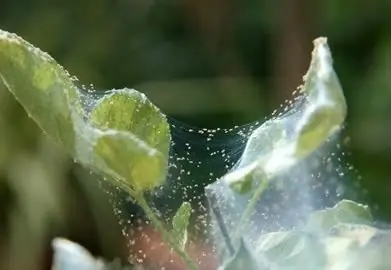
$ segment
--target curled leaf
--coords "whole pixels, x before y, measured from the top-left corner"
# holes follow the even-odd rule
[[[223,177],[223,181],[237,190],[249,190],[249,175],[253,175],[253,179],[259,182],[265,179],[269,180],[306,157],[325,143],[329,137],[339,130],[346,117],[346,104],[342,89],[333,68],[331,55],[326,38],[319,38],[314,41],[315,47],[312,56],[312,61],[306,76],[304,85],[301,89],[302,95],[301,99],[297,100],[286,113],[267,121],[253,132],[250,137],[240,160],[233,170]],[[245,185],[241,189],[239,185]]]

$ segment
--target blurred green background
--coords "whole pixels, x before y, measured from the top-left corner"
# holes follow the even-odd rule
[[[84,0],[52,1],[2,0],[0,4],[0,28],[17,34],[48,53],[86,85],[92,83],[97,90],[128,87],[142,91],[167,114],[192,125],[207,127],[226,127],[262,119],[287,98],[300,83],[309,63],[313,38],[327,35],[335,62],[335,67],[345,91],[349,108],[348,124],[346,132],[350,139],[350,159],[362,177],[360,181],[379,219],[387,221],[391,220],[391,180],[391,22],[391,1],[290,0],[272,1],[250,0]],[[81,169],[60,149],[44,136],[4,87],[0,85],[0,269],[47,269],[51,263],[46,259],[50,251],[50,239],[57,235],[66,236],[85,245],[93,252],[109,258],[126,255],[121,230],[112,212],[108,197],[98,186],[91,175]]]

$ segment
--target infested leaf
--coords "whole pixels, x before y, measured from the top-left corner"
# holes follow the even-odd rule
[[[176,239],[180,246],[182,250],[185,250],[188,234],[187,230],[189,225],[189,220],[191,215],[192,207],[191,209],[191,204],[187,202],[183,202],[182,204],[177,211],[172,221],[172,233]]]
[[[98,103],[92,111],[89,118],[93,125],[102,129],[113,129],[121,131],[127,131],[131,133],[142,140],[151,147],[155,148],[168,159],[169,146],[171,138],[169,125],[166,118],[154,104],[149,101],[145,95],[135,90],[126,88],[121,90],[112,90],[99,100]]]
[[[326,234],[335,226],[341,223],[359,224],[368,225],[372,224],[373,220],[371,213],[368,207],[364,205],[348,200],[342,200],[333,207],[318,211],[313,212],[310,216],[307,222],[306,226],[306,230],[313,232],[322,234]]]
[[[134,189],[138,191],[145,191],[161,185],[165,180],[168,164],[169,146],[171,138],[169,126],[163,114],[142,94],[134,90],[128,89],[116,90],[102,98],[92,111],[89,118],[93,125],[103,130],[103,132],[99,137],[94,148],[94,153],[104,161],[109,169],[108,173],[116,175],[116,178],[122,179]]]
[[[245,191],[254,190],[257,184],[253,184],[253,189],[249,189],[249,175],[258,182],[265,179],[270,180],[283,171],[288,169],[299,161],[305,158],[321,146],[337,131],[341,128],[346,116],[346,102],[338,79],[333,69],[331,53],[327,44],[326,38],[318,38],[314,43],[314,49],[311,64],[305,78],[304,86],[301,87],[302,96],[283,114],[268,120],[254,131],[249,138],[241,158],[233,170],[223,177],[224,182],[236,190]]]
[[[163,114],[142,94],[132,89],[115,90],[98,101],[89,115],[85,114],[92,108],[83,108],[83,104],[96,104],[95,100],[91,96],[80,92],[67,72],[48,55],[16,35],[0,30],[0,78],[2,82],[21,104],[29,115],[40,127],[43,131],[61,145],[79,162],[85,166],[113,180],[114,184],[136,191],[144,191],[160,185],[165,179],[168,164],[168,154],[171,137],[168,124]]]
[[[55,141],[64,145],[67,150],[74,154],[75,140],[75,131],[72,118],[72,114],[80,113],[80,104],[78,104],[78,92],[67,72],[52,58],[48,55],[16,35],[0,30],[0,79],[3,83],[40,127],[45,133],[52,137]]]
[[[268,262],[278,269],[285,270],[310,270],[323,269],[326,260],[325,255],[324,248],[321,242],[317,237],[307,233],[298,231],[289,231],[287,232],[278,232],[262,235],[258,241],[257,248],[257,254],[263,255]]]
[[[101,166],[100,169],[112,177],[123,185],[127,186],[138,192],[152,189],[164,182],[165,178],[165,173],[167,166],[167,159],[159,152],[131,134],[126,132],[108,130],[100,134],[93,149],[96,158],[102,160],[105,166]],[[98,160],[95,164],[99,164]]]

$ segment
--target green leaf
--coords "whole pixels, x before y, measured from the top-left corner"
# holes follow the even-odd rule
[[[75,131],[72,120],[72,114],[80,111],[80,106],[78,103],[78,92],[67,72],[52,58],[48,55],[16,35],[0,30],[0,78],[2,82],[15,97],[29,114],[46,134],[50,135],[56,141],[64,145],[67,150],[74,152]]]
[[[89,118],[93,125],[104,132],[99,135],[94,148],[94,153],[104,161],[106,165],[104,168],[109,175],[129,186],[129,185],[136,191],[142,191],[149,190],[162,184],[165,179],[168,167],[169,146],[171,137],[169,126],[163,114],[142,94],[134,90],[128,89],[116,90],[109,95],[103,97],[91,113]]]
[[[98,158],[93,164],[106,174],[111,176],[118,186],[131,188],[137,192],[141,192],[155,188],[164,182],[165,178],[165,174],[167,167],[167,159],[158,151],[128,132],[123,132],[111,130],[100,133],[93,149],[93,154]],[[99,158],[104,162],[104,166],[99,166]]]
[[[68,73],[48,55],[16,35],[0,30],[0,78],[2,82],[21,104],[42,130],[65,148],[77,160],[84,165],[110,178],[119,186],[139,192],[151,189],[159,185],[164,181],[168,165],[168,159],[170,140],[170,131],[169,126],[163,114],[142,94],[134,90],[126,89],[113,91],[108,95],[100,99],[86,121],[81,102],[82,95],[74,84]],[[93,98],[86,95],[86,104]]]
[[[322,269],[325,264],[325,252],[322,243],[314,236],[304,232],[294,231],[287,232],[278,232],[262,235],[258,241],[256,253],[261,255],[277,269],[292,270],[311,270]]]
[[[343,123],[346,117],[347,111],[346,101],[340,83],[332,66],[333,62],[330,51],[328,47],[326,38],[319,38],[314,41],[315,48],[312,54],[312,59],[310,67],[304,78],[305,82],[302,91],[307,95],[307,99],[312,106],[309,110],[305,118],[306,121],[302,121],[298,126],[298,138],[296,147],[297,157],[302,158],[307,156],[315,150],[329,138]]]
[[[165,116],[153,103],[149,101],[145,95],[135,90],[126,88],[121,90],[114,90],[109,94],[105,95],[98,103],[91,113],[89,119],[95,126],[104,129],[113,129],[121,131],[129,131],[137,137],[144,141],[145,143],[161,152],[168,160],[170,142],[171,138],[170,133],[170,128]]]
[[[330,229],[337,225],[342,223],[359,224],[369,225],[372,224],[373,220],[371,213],[368,207],[364,205],[348,200],[343,200],[338,203],[332,208],[327,209],[313,212],[310,216],[307,222],[306,226],[306,230],[316,233],[325,234],[329,233]]]
[[[191,209],[191,204],[187,202],[183,202],[182,204],[177,211],[172,221],[172,234],[175,238],[183,251],[185,249],[187,241],[187,229],[189,224],[189,220],[191,215],[192,207]]]
[[[237,270],[241,269],[248,270],[262,270],[271,269],[266,266],[266,264],[259,259],[256,259],[252,253],[247,247],[243,239],[241,239],[239,247],[237,251],[232,258],[221,266],[220,265],[219,270]]]
[[[314,43],[314,49],[310,66],[305,78],[305,83],[301,88],[302,100],[293,105],[281,116],[271,118],[255,130],[249,138],[244,151],[240,160],[233,170],[223,177],[224,182],[235,189],[242,192],[255,190],[258,184],[253,182],[269,181],[283,171],[288,169],[323,145],[335,132],[339,130],[346,117],[346,104],[342,89],[333,68],[331,55],[326,38],[318,38]]]
[[[254,174],[247,174],[246,176],[245,174],[241,180],[242,181],[236,181],[232,183],[230,187],[238,193],[240,194],[244,194],[248,193],[252,191],[256,182],[256,180],[254,180]]]

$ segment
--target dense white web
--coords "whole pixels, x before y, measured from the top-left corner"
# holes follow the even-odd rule
[[[221,229],[216,223],[214,215],[210,215],[210,210],[204,187],[215,182],[228,172],[233,170],[243,154],[249,136],[267,120],[285,116],[292,114],[303,101],[303,96],[299,91],[295,91],[291,99],[286,101],[279,110],[274,111],[270,117],[247,124],[230,128],[222,128],[210,129],[194,127],[169,117],[172,139],[167,180],[163,186],[148,194],[148,199],[161,219],[168,224],[177,209],[183,201],[190,202],[194,210],[191,229],[196,236],[210,241],[214,231],[214,243],[219,242]],[[255,213],[250,220],[248,235],[299,227],[311,211],[333,205],[340,199],[357,195],[358,189],[354,187],[355,177],[349,177],[354,170],[352,166],[346,163],[345,154],[341,132],[330,139],[319,149],[306,158],[279,175],[257,203]],[[111,202],[123,228],[123,233],[130,239],[136,235],[152,242],[150,235],[142,233],[142,227],[149,222],[143,218],[143,213],[124,192],[103,182],[104,188],[112,198]],[[225,228],[233,231],[250,197],[237,194],[227,189],[216,189],[213,195],[217,201],[216,207],[222,216]],[[132,260],[141,264],[145,255],[142,250],[138,250]],[[133,244],[138,242],[130,240],[129,244],[131,249]],[[293,127],[297,123],[291,123]],[[231,200],[226,201],[232,196]]]

